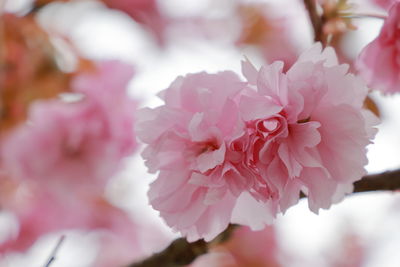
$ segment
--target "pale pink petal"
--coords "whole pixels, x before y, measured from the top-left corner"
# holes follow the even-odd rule
[[[267,118],[272,116],[278,113],[282,110],[281,106],[274,103],[273,99],[263,98],[257,99],[246,96],[242,96],[240,103],[240,109],[242,116],[243,120],[254,120],[262,118]]]
[[[241,61],[241,66],[242,72],[244,76],[250,84],[255,85],[257,84],[258,72],[257,70],[251,62],[246,58],[246,59]]]

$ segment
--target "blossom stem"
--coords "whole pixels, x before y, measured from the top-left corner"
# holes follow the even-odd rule
[[[316,42],[320,42],[324,45],[326,44],[323,32],[323,24],[322,17],[318,14],[316,5],[315,0],[304,0],[304,4],[308,12],[309,17],[314,31],[314,41]]]
[[[156,267],[160,266],[169,267],[176,267],[190,264],[192,262],[199,256],[208,252],[209,247],[225,242],[231,237],[233,231],[236,227],[236,225],[230,225],[226,230],[219,235],[212,241],[208,243],[203,240],[195,241],[197,242],[190,243],[184,238],[179,238],[174,241],[164,250],[140,262],[129,265],[126,267]],[[400,169],[392,171],[388,171],[377,174],[366,175],[361,180],[354,183],[354,193],[376,191],[391,191],[400,190]],[[303,194],[301,197],[305,197]]]

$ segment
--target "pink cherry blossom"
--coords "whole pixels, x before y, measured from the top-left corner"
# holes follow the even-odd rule
[[[267,63],[271,63],[277,60],[283,61],[287,70],[295,61],[298,55],[296,43],[290,37],[291,35],[289,26],[293,18],[289,17],[280,17],[276,15],[276,11],[272,5],[260,4],[242,4],[237,7],[239,13],[242,21],[242,31],[236,43],[239,46],[248,44],[253,45],[258,45]]]
[[[379,6],[386,10],[390,9],[390,8],[394,3],[400,1],[398,0],[373,0],[373,4],[374,3]]]
[[[338,65],[334,51],[331,47],[321,51],[321,45],[317,44],[302,54],[293,66],[284,74],[282,62],[276,62],[257,71],[249,62],[244,62],[243,71],[251,86],[258,92],[254,95],[242,96],[239,104],[242,117],[246,124],[245,132],[237,140],[233,140],[232,144],[238,141],[247,145],[237,151],[242,151],[244,156],[241,160],[259,172],[265,180],[272,201],[276,204],[281,212],[298,202],[301,191],[307,195],[310,209],[316,213],[321,208],[329,208],[331,204],[343,198],[344,194],[352,191],[352,183],[360,179],[366,172],[364,167],[367,163],[366,148],[376,131],[372,127],[376,122],[376,118],[369,112],[362,108],[368,89],[359,78],[347,73],[348,65]]]
[[[372,89],[375,89],[387,94],[392,94],[400,91],[400,75],[399,77],[400,68],[400,2],[396,2],[390,9],[388,18],[386,19],[378,37],[370,43],[363,49],[356,62],[356,66],[360,73]]]
[[[1,244],[0,252],[17,251],[24,251],[43,235],[65,229],[104,230],[104,241],[113,243],[116,247],[122,243],[127,247],[125,251],[120,250],[113,255],[120,255],[121,265],[142,255],[138,242],[137,225],[131,221],[126,213],[107,202],[103,196],[104,187],[109,180],[119,169],[124,158],[132,154],[136,147],[133,123],[135,105],[126,93],[127,85],[133,75],[132,66],[115,61],[106,61],[98,64],[95,71],[81,74],[74,79],[72,89],[76,92],[68,98],[38,101],[31,105],[27,123],[13,130],[2,140],[1,147],[2,178],[1,197],[2,208],[15,214],[19,224],[19,230],[14,237]],[[129,249],[136,253],[125,253]],[[103,259],[108,254],[102,253]]]
[[[41,236],[51,233],[56,233],[62,230],[80,229],[81,230],[95,230],[102,231],[101,245],[103,246],[103,242],[108,244],[111,240],[115,247],[124,246],[126,250],[131,250],[129,254],[122,250],[116,251],[112,254],[120,256],[119,260],[121,264],[125,264],[132,260],[137,259],[143,252],[139,243],[138,225],[132,221],[124,211],[112,205],[100,196],[93,196],[72,193],[61,195],[49,191],[37,186],[27,186],[27,184],[21,184],[18,190],[19,195],[16,194],[13,199],[15,201],[2,208],[13,212],[18,221],[18,230],[16,234],[4,242],[0,244],[0,253],[15,252],[24,252],[36,242]],[[104,252],[99,258],[104,259],[110,254]],[[109,253],[113,250],[109,249]]]
[[[13,131],[4,141],[2,149],[2,158],[4,162],[4,167],[11,177],[18,179],[33,179],[37,182],[44,181],[46,186],[53,186],[53,189],[70,190],[71,186],[84,190],[85,185],[93,188],[94,184],[100,185],[100,191],[107,180],[112,177],[121,165],[121,160],[132,153],[136,146],[133,128],[133,118],[135,105],[125,94],[126,85],[132,74],[130,66],[125,66],[126,69],[112,61],[109,65],[104,62],[96,73],[83,75],[76,80],[76,91],[84,93],[83,99],[75,102],[69,102],[58,100],[39,101],[31,105],[29,113],[29,122]]]
[[[362,108],[368,90],[361,80],[347,73],[348,65],[338,65],[334,51],[330,48],[321,51],[321,45],[317,44],[311,49],[302,54],[293,66],[284,74],[282,62],[276,62],[257,71],[248,61],[243,64],[243,72],[248,81],[246,84],[240,83],[237,77],[229,72],[214,74],[198,73],[179,78],[160,95],[166,104],[157,108],[142,110],[137,128],[139,138],[148,145],[142,154],[151,173],[159,171],[158,179],[150,186],[150,203],[173,229],[179,231],[191,241],[201,238],[209,241],[224,229],[231,222],[250,226],[253,230],[261,229],[278,214],[298,202],[301,191],[307,195],[310,209],[316,213],[321,208],[326,208],[352,190],[352,183],[365,175],[366,147],[375,133],[372,127],[376,121],[374,116]]]
[[[217,74],[198,73],[177,78],[168,89],[162,92],[160,96],[165,101],[165,105],[152,109],[142,109],[137,126],[137,133],[139,138],[149,145],[142,153],[150,172],[160,171],[157,180],[151,185],[149,193],[150,203],[160,214],[165,220],[169,226],[185,235],[192,241],[202,237],[209,241],[228,226],[236,198],[244,190],[252,186],[257,181],[251,181],[251,177],[239,177],[236,169],[226,160],[227,143],[235,134],[239,116],[235,98],[240,91],[245,86],[233,72],[222,72]]]

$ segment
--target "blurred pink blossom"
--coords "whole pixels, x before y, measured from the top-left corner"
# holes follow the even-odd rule
[[[0,252],[16,250],[23,251],[30,247],[39,237],[45,234],[67,229],[104,230],[107,242],[115,245],[123,243],[126,249],[115,251],[110,248],[100,254],[102,259],[111,258],[108,253],[112,254],[113,259],[125,264],[139,256],[141,252],[138,243],[137,227],[124,211],[111,205],[103,196],[106,183],[119,169],[124,158],[132,154],[136,148],[136,144],[133,124],[135,104],[127,95],[126,90],[133,73],[131,66],[117,61],[108,61],[100,63],[92,73],[81,73],[75,79],[72,86],[74,94],[68,96],[74,99],[58,99],[38,101],[31,105],[27,123],[11,131],[2,141],[1,151],[2,171],[5,176],[2,180],[2,193],[1,202],[3,208],[15,214],[19,224],[19,230],[15,237],[8,240],[0,246]]]
[[[328,255],[328,261],[330,267],[361,267],[365,266],[368,258],[368,247],[363,241],[361,237],[355,233],[348,232],[342,237],[339,244],[335,244],[335,246]]]
[[[51,187],[55,190],[71,190],[71,186],[84,190],[85,186],[92,188],[98,184],[101,191],[105,183],[114,175],[121,165],[121,160],[125,157],[131,155],[136,147],[133,125],[133,120],[135,105],[126,95],[126,86],[132,74],[132,70],[130,66],[114,62],[102,63],[97,72],[90,74],[83,74],[75,80],[75,90],[84,94],[83,99],[71,103],[60,100],[39,101],[31,105],[29,114],[28,123],[12,131],[4,141],[2,149],[2,158],[4,162],[4,167],[11,177],[18,179],[33,179],[37,182],[43,181],[43,186]]]
[[[123,243],[126,248],[131,250],[130,253],[119,251],[111,251],[111,249],[102,252],[101,258],[105,258],[110,253],[119,256],[120,263],[128,263],[127,259],[132,260],[138,258],[143,253],[140,248],[138,236],[138,225],[132,221],[124,211],[112,205],[100,196],[77,194],[73,193],[61,195],[51,191],[45,190],[38,185],[28,186],[22,183],[19,188],[19,193],[13,199],[14,203],[9,203],[5,208],[13,212],[18,220],[18,230],[16,234],[1,244],[0,245],[0,253],[4,253],[12,251],[24,252],[30,247],[42,236],[46,234],[59,232],[61,230],[69,230],[73,229],[88,230],[101,230],[104,236],[108,236],[107,240],[100,240],[108,242],[112,238],[114,245]]]
[[[388,18],[386,19],[378,37],[370,43],[363,49],[356,62],[356,66],[360,73],[372,89],[379,90],[384,93],[392,94],[400,91],[400,75],[399,77],[400,68],[400,2],[393,5],[389,12]]]
[[[285,68],[288,69],[295,61],[298,55],[296,44],[290,37],[290,29],[289,25],[292,18],[285,17],[277,17],[276,14],[271,15],[272,6],[260,4],[249,4],[245,5],[239,5],[237,8],[242,27],[241,33],[236,43],[241,46],[244,45],[255,45],[259,47],[267,63],[271,63],[277,60],[282,60],[285,64]]]
[[[382,8],[386,10],[389,10],[394,3],[399,2],[399,0],[373,0],[374,3]]]

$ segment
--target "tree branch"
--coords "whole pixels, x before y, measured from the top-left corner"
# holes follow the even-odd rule
[[[166,249],[159,253],[157,253],[141,262],[131,264],[127,267],[156,267],[160,266],[171,267],[181,266],[189,264],[198,256],[207,253],[208,249],[207,242],[200,240],[192,243],[188,243],[185,238],[179,238],[172,242]]]
[[[355,193],[359,192],[378,191],[383,191],[387,190],[392,191],[400,189],[400,169],[397,170],[389,171],[377,174],[373,174],[365,176],[360,180],[354,183],[354,188],[353,192]]]
[[[155,254],[148,258],[140,262],[131,264],[126,267],[161,267],[159,266],[168,267],[176,267],[190,264],[192,262],[199,256],[208,252],[209,247],[213,245],[219,244],[228,241],[233,231],[237,226],[232,224],[231,223],[225,231],[218,235],[215,239],[208,243],[203,240],[195,241],[197,242],[189,243],[185,238],[181,238],[177,239],[170,244],[167,248],[160,252]]]
[[[323,24],[322,17],[318,14],[316,5],[315,0],[304,0],[304,4],[308,12],[309,16],[314,32],[314,41],[317,42],[321,42],[325,47],[326,41],[323,32]]]
[[[209,247],[224,242],[229,239],[233,231],[236,227],[236,225],[230,225],[224,232],[219,235],[212,241],[208,243],[203,240],[191,243],[187,242],[185,238],[180,238],[174,241],[164,250],[152,256],[141,262],[131,264],[126,267],[156,267],[160,266],[167,267],[176,267],[190,264],[193,261],[199,256],[208,252]],[[364,176],[361,180],[354,183],[354,193],[361,192],[380,191],[384,191],[386,190],[391,191],[400,189],[400,169],[398,170],[388,171],[381,173]]]

